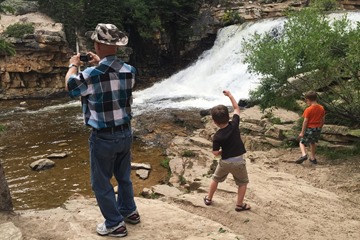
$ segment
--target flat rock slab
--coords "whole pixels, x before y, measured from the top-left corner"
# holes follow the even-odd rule
[[[156,185],[152,187],[153,192],[159,195],[170,197],[174,197],[174,198],[182,194],[184,194],[177,188],[166,185]]]
[[[23,238],[21,230],[15,226],[12,222],[8,222],[6,223],[0,224],[0,239],[3,240],[22,240]]]

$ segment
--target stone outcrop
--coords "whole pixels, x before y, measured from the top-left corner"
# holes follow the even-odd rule
[[[169,182],[173,185],[179,187],[192,188],[193,184],[197,185],[199,176],[210,176],[215,168],[218,160],[211,152],[211,141],[214,134],[218,128],[213,124],[210,116],[205,116],[203,120],[205,127],[194,131],[190,136],[175,136],[167,150],[167,154],[170,159],[169,165],[172,173]],[[248,152],[247,158],[254,161],[258,158],[253,156],[252,152],[261,151],[268,151],[279,147],[298,146],[298,135],[300,131],[298,123],[300,116],[296,113],[282,109],[268,109],[263,112],[256,106],[242,111],[241,116],[240,128],[242,139]],[[359,131],[351,130],[346,126],[324,125],[319,146],[341,149],[346,149],[360,141]],[[265,162],[270,165],[273,163],[269,157]],[[288,159],[289,162],[294,162],[295,160]],[[189,152],[193,154],[184,154]]]
[[[14,45],[16,52],[16,56],[0,56],[0,99],[26,98],[39,97],[46,97],[58,94],[64,92],[64,77],[67,71],[68,61],[71,51],[68,46],[62,24],[56,23],[48,17],[42,14],[36,13],[28,13],[20,16],[8,15],[2,15],[0,21],[0,33],[4,32],[9,25],[16,23],[32,23],[35,29],[34,33],[25,35],[21,38],[15,38],[7,37],[7,41]]]

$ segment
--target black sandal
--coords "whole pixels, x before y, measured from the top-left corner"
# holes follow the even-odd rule
[[[207,205],[211,205],[212,204],[212,200],[207,198],[209,197],[207,196],[205,196],[203,200],[204,200],[204,204]]]
[[[236,205],[235,211],[240,212],[241,211],[250,210],[251,208],[248,204],[244,203],[243,205]]]

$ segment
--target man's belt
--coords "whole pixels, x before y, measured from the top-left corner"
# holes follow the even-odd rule
[[[130,125],[129,123],[125,123],[127,124],[117,125],[119,126],[105,128],[99,129],[93,128],[93,131],[95,131],[99,133],[105,133],[109,132],[113,133],[115,132],[124,131],[125,129],[129,129]]]

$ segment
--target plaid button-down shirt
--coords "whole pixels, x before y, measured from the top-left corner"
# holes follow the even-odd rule
[[[85,124],[97,129],[107,128],[129,123],[132,117],[131,113],[132,95],[132,91],[135,81],[135,68],[121,61],[114,56],[109,56],[102,59],[97,67],[87,67],[84,71],[70,77],[67,82],[69,94],[72,97],[82,96],[82,112],[83,110]]]

